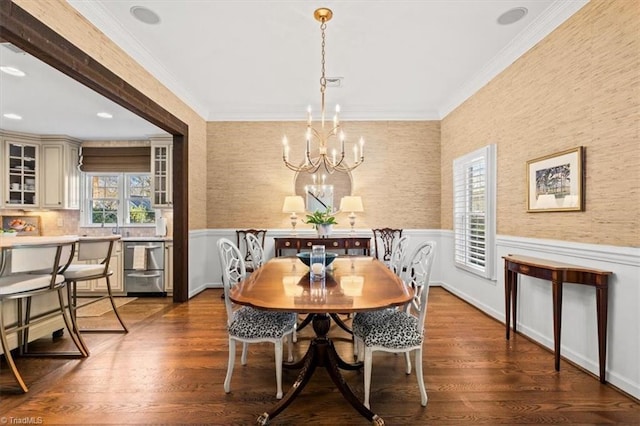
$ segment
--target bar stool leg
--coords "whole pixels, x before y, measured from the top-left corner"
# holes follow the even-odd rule
[[[112,292],[110,280],[110,278],[107,274],[106,279],[108,295],[110,301],[114,312],[123,329],[125,333],[128,333],[128,329],[120,315],[115,303]]]
[[[26,393],[28,392],[28,388],[19,373],[12,356],[8,344],[4,321],[2,313],[3,311],[2,307],[3,303],[3,299],[0,299],[0,341],[6,361],[17,383],[23,392]],[[22,342],[18,342],[19,347]],[[22,302],[18,300],[19,304]]]
[[[82,337],[80,330],[77,324],[76,307],[76,281],[68,281],[67,286],[67,303],[69,310],[71,323],[75,334],[85,353],[88,355],[90,352],[86,343]]]

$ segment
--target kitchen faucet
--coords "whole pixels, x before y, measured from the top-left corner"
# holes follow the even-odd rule
[[[116,215],[116,226],[112,228],[112,234],[116,235],[121,233],[120,232],[118,217]]]

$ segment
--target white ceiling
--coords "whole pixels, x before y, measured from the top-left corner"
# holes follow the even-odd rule
[[[326,77],[343,77],[342,88],[327,88],[327,106],[341,105],[343,120],[406,120],[442,118],[584,5],[589,0],[506,0],[318,1],[300,0],[279,1],[219,0],[99,0],[93,1],[67,0],[75,8],[207,120],[304,120],[307,104],[316,112],[320,109],[320,28],[312,13],[317,7],[329,7],[335,13],[326,30]],[[526,7],[529,12],[523,20],[508,26],[497,25],[498,15],[514,7]],[[144,6],[156,12],[162,21],[157,25],[143,24],[130,14],[131,6]],[[8,56],[0,49],[2,66]],[[50,93],[49,99],[65,96],[59,93]],[[91,109],[85,103],[80,110],[86,113]],[[47,85],[41,85],[40,90],[47,92]],[[0,82],[5,90],[5,76]]]

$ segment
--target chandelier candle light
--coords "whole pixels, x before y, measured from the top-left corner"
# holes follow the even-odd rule
[[[314,13],[315,19],[321,23],[321,32],[322,36],[321,51],[322,56],[320,85],[321,99],[321,121],[319,130],[312,126],[311,106],[307,110],[307,117],[306,144],[304,160],[298,166],[289,161],[289,153],[290,149],[286,135],[283,138],[283,161],[288,168],[296,172],[302,172],[315,173],[322,166],[330,174],[336,171],[348,172],[359,166],[364,160],[364,139],[360,138],[359,143],[353,146],[353,165],[349,166],[345,160],[345,135],[341,128],[341,124],[339,119],[340,107],[336,105],[336,111],[331,124],[327,124],[325,118],[325,94],[327,81],[325,75],[325,35],[326,23],[331,19],[333,14],[329,8],[319,8]],[[328,142],[332,139],[339,138],[340,153],[334,148],[328,153]],[[311,150],[312,142],[318,145],[318,155],[312,157]]]

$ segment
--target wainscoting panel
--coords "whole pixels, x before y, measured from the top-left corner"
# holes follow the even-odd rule
[[[497,277],[495,281],[486,280],[455,267],[453,263],[453,232],[444,232],[441,239],[442,245],[440,264],[443,279],[442,286],[504,324],[504,263],[502,257],[509,254],[519,254],[612,271],[614,275],[610,278],[608,316],[607,381],[635,397],[640,398],[640,306],[640,249],[635,248],[573,243],[560,241],[501,236],[497,237]],[[563,305],[561,347],[562,356],[598,376],[598,353],[595,291],[594,287],[567,283],[563,287]],[[538,342],[549,349],[553,350],[553,324],[551,282],[526,276],[519,276],[517,324],[519,332]],[[549,363],[553,365],[553,357],[550,353]]]

